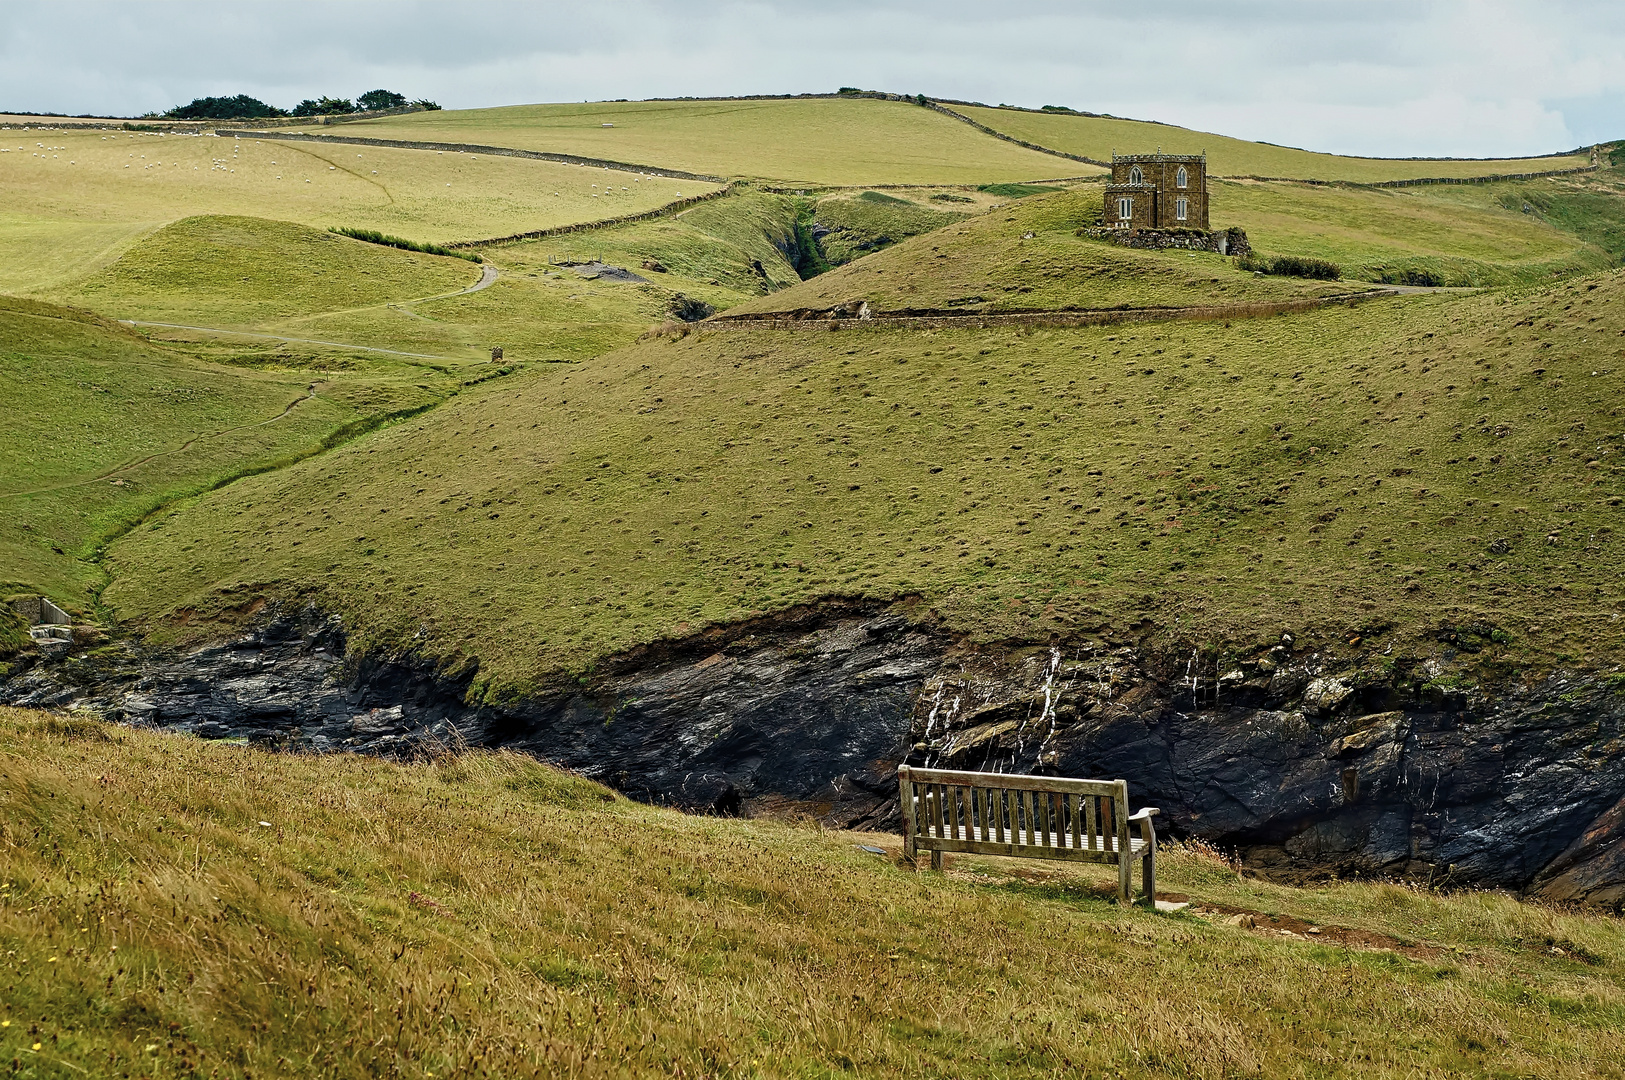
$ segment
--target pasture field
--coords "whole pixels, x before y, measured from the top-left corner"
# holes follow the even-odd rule
[[[243,346],[184,350],[156,346],[126,328],[81,311],[0,296],[0,401],[4,401],[7,435],[0,448],[0,593],[43,590],[72,610],[89,610],[105,576],[93,560],[101,544],[171,499],[209,489],[235,476],[277,466],[318,451],[337,437],[432,403],[459,386],[465,376],[404,361]]]
[[[910,872],[897,864],[898,838],[684,814],[637,804],[520,755],[476,753],[409,764],[345,755],[285,755],[0,708],[0,947],[6,974],[0,1052],[44,1074],[290,1076],[987,1076],[1471,1075],[1615,1077],[1625,1052],[1625,936],[1617,919],[1528,904],[1497,894],[1440,895],[1381,884],[1340,883],[1311,891],[1243,879],[1211,853],[1173,848],[1159,859],[1159,880],[1207,914],[1154,915],[1111,902],[1108,869],[951,856],[946,872]],[[1301,919],[1320,935],[1253,930],[1224,923],[1230,910]]]
[[[748,301],[731,311],[741,314],[825,308],[861,297],[878,313],[912,308],[965,313],[1076,309],[1165,307],[1281,301],[1360,291],[1365,285],[1256,276],[1236,269],[1233,260],[1213,253],[1139,251],[1076,235],[1080,227],[1098,223],[1102,196],[1098,190],[1083,189],[1030,198],[909,240],[787,289]]]
[[[576,155],[704,174],[762,179],[788,185],[859,186],[883,184],[964,185],[1100,174],[1100,168],[1039,153],[990,137],[950,117],[910,103],[852,98],[848,99],[706,100],[545,104],[419,113],[344,124],[341,133],[383,138],[480,144]]]
[[[1583,167],[1590,163],[1589,152],[1526,158],[1469,160],[1449,159],[1392,159],[1348,157],[1243,140],[1154,122],[971,106],[954,105],[946,107],[998,132],[1042,147],[1108,162],[1113,154],[1165,152],[1172,154],[1207,153],[1210,172],[1216,176],[1244,176],[1366,183],[1419,178],[1467,177],[1542,172]]]
[[[181,218],[204,215],[264,217],[314,226],[366,228],[433,244],[476,240],[647,211],[685,197],[716,190],[714,185],[653,179],[622,172],[494,156],[362,146],[323,145],[196,134],[0,130],[0,186],[8,195],[0,211],[0,289],[19,292],[50,288],[103,267],[141,236]]]
[[[1519,210],[1526,192],[1535,191],[1557,195],[1573,186],[1568,180],[1552,179],[1524,183],[1390,189],[1348,189],[1285,183],[1211,181],[1211,218],[1215,227],[1244,227],[1254,248],[1262,253],[1308,255],[1337,262],[1348,279],[1383,280],[1383,274],[1407,268],[1432,271],[1443,285],[1486,285],[1545,282],[1557,276],[1603,269],[1619,263],[1619,255],[1597,245],[1608,240],[1594,222],[1553,220]]]
[[[1520,664],[1605,657],[1620,646],[1619,528],[1625,527],[1619,341],[1625,273],[1533,291],[1387,299],[1277,318],[1059,330],[721,331],[646,341],[577,367],[532,368],[328,455],[238,483],[156,518],[111,547],[110,612],[162,637],[204,634],[252,594],[312,599],[344,617],[356,648],[414,646],[430,659],[479,651],[481,690],[514,693],[642,642],[830,596],[924,598],[953,628],[981,639],[1042,640],[1052,633],[1119,632],[1152,615],[1214,640],[1264,624],[1332,634],[1379,624],[1418,634],[1442,619],[1482,619],[1509,629]],[[168,616],[196,612],[183,631]]]

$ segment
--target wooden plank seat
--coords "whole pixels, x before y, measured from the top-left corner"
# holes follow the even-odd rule
[[[1156,834],[1152,818],[1161,810],[1148,807],[1129,815],[1127,782],[903,767],[899,768],[900,797],[905,829],[905,857],[913,864],[919,851],[930,851],[932,868],[940,870],[944,851],[1118,865],[1120,900],[1131,901],[1133,861],[1141,861],[1143,896],[1154,907]]]

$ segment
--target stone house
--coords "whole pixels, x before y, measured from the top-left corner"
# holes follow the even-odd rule
[[[1207,230],[1209,226],[1205,155],[1165,155],[1159,151],[1155,154],[1113,155],[1111,181],[1105,188],[1103,222],[1108,229],[1186,229]]]

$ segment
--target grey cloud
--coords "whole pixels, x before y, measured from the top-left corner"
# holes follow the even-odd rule
[[[0,26],[0,107],[38,111],[135,113],[162,109],[199,95],[245,92],[285,106],[321,93],[349,95],[380,85],[461,108],[540,101],[822,91],[852,85],[1033,106],[1053,103],[1345,153],[1493,155],[1553,151],[1586,139],[1625,137],[1625,122],[1610,130],[1614,107],[1625,92],[1625,6],[1605,3],[1411,2],[1376,0],[1354,4],[1173,0],[1153,6],[1033,2],[1017,7],[962,0],[685,3],[621,0],[611,3],[278,3],[8,2]]]

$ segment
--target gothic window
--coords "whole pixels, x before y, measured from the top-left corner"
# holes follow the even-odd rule
[[[1188,210],[1188,200],[1182,197],[1176,199],[1176,219],[1182,221],[1187,220]]]
[[[1133,166],[1130,171],[1129,176],[1129,183],[1134,184],[1139,184],[1143,183],[1143,174],[1141,170],[1138,166]]]
[[[1185,189],[1188,185],[1188,178],[1186,168],[1181,166],[1178,170],[1176,176],[1177,187]]]
[[[1120,220],[1132,220],[1133,199],[1129,197],[1121,197],[1118,201],[1118,216]]]

